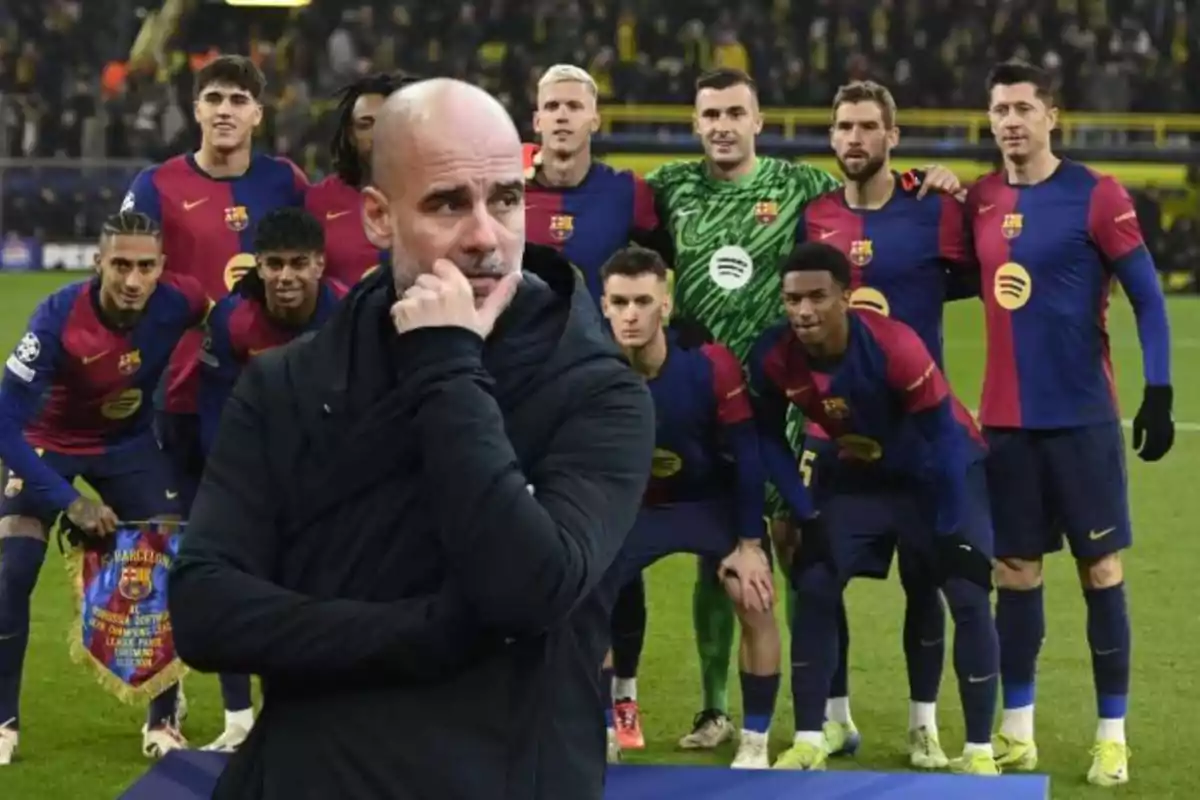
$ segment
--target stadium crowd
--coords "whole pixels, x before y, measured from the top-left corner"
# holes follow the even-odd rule
[[[1183,112],[1200,107],[1200,40],[1185,3],[1174,0],[906,0],[795,3],[754,0],[731,7],[706,0],[685,4],[604,0],[490,0],[454,3],[322,3],[292,12],[227,7],[181,0],[152,13],[132,0],[98,2],[14,0],[0,7],[0,157],[43,160],[40,166],[0,170],[0,228],[25,234],[91,238],[138,166],[79,167],[47,165],[47,159],[160,159],[194,146],[198,136],[191,111],[193,71],[219,52],[249,52],[268,76],[267,114],[259,133],[263,147],[289,156],[314,177],[328,172],[329,98],[337,87],[368,71],[396,70],[461,77],[490,90],[504,102],[528,138],[537,75],[552,62],[585,65],[597,82],[603,102],[688,104],[697,72],[714,65],[743,68],[759,80],[764,106],[825,107],[837,86],[851,78],[873,78],[891,87],[901,108],[973,108],[988,65],[1008,55],[1030,60],[1052,71],[1067,109],[1113,112]],[[1151,191],[1139,198],[1147,227],[1158,232],[1160,265],[1190,267],[1197,242],[1195,213],[1156,215],[1160,200]],[[1082,141],[1104,145],[1122,139],[1119,131],[1082,131]],[[162,38],[147,37],[148,17],[159,17]]]

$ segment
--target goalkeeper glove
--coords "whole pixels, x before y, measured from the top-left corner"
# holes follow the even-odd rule
[[[1133,422],[1133,447],[1143,461],[1153,462],[1162,458],[1173,446],[1175,431],[1172,415],[1173,390],[1170,385],[1146,385],[1142,403]]]

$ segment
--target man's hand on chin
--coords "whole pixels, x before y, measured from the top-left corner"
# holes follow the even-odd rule
[[[498,318],[511,302],[522,279],[521,272],[513,272],[496,279],[485,297],[476,307],[476,288],[453,262],[439,258],[434,264],[431,273],[420,275],[415,282],[392,307],[391,314],[397,332],[401,334],[422,328],[441,327],[461,327],[472,331],[485,339],[490,335]]]

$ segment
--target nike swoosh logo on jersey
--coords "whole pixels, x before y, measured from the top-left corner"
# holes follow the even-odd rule
[[[346,215],[350,213],[350,211],[331,211],[326,213],[326,220],[329,221],[339,218]]]
[[[111,351],[107,350],[94,356],[86,356],[81,358],[81,363],[85,366],[89,365],[109,354]]]
[[[252,358],[268,351],[271,348],[262,348],[260,349],[250,349],[247,354]]]
[[[822,231],[819,236],[820,239],[823,240],[827,239],[837,234],[839,232],[836,230],[829,230],[827,231]]]
[[[189,211],[193,209],[206,202],[209,198],[206,197],[199,200],[191,201],[184,201],[182,205],[185,211]]]
[[[983,214],[989,211],[996,206],[993,204],[980,205],[977,213]]]

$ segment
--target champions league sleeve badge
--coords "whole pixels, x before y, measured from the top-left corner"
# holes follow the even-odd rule
[[[69,635],[71,658],[77,663],[86,665],[106,690],[127,704],[141,704],[158,695],[185,675],[187,668],[177,657],[167,603],[168,572],[177,554],[184,523],[175,522],[122,522],[113,536],[98,540],[67,530],[72,547],[66,556],[80,610]]]

